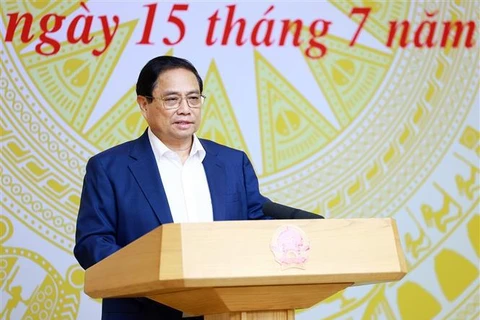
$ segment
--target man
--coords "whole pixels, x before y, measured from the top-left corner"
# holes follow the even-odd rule
[[[162,56],[153,59],[147,63],[140,73],[136,87],[138,104],[149,127],[141,137],[112,148],[93,157],[88,161],[77,222],[75,256],[84,269],[89,267],[162,224],[170,223],[257,219],[263,219],[262,205],[268,200],[260,194],[257,178],[250,162],[244,152],[232,149],[214,142],[197,138],[195,134],[200,125],[202,106],[204,101],[202,80],[194,66],[185,59],[167,56]],[[102,319],[162,319],[173,320],[183,318],[181,312],[147,299],[103,299]]]

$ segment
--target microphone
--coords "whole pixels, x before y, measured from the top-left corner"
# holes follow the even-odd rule
[[[320,215],[305,211],[295,208],[272,202],[265,202],[262,209],[264,214],[275,219],[324,219],[324,217]]]

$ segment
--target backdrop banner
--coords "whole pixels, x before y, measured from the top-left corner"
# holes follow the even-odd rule
[[[84,272],[73,257],[75,226],[86,162],[92,155],[142,134],[146,126],[136,102],[135,86],[140,69],[154,56],[173,55],[190,59],[205,81],[203,119],[198,135],[245,151],[253,162],[264,195],[276,202],[333,218],[394,217],[397,222],[410,273],[400,282],[349,288],[309,309],[297,311],[297,319],[478,319],[480,315],[480,212],[479,208],[480,170],[479,28],[480,8],[479,1],[308,1],[170,2],[138,1],[1,1],[0,132],[1,145],[0,288],[1,294],[0,319],[100,319],[101,303],[83,294]]]

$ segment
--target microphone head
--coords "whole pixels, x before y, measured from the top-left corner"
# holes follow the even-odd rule
[[[325,218],[321,215],[305,211],[297,209],[297,210],[294,215],[294,219],[323,219]]]
[[[293,219],[293,208],[288,207],[277,203],[272,202],[268,201],[270,202],[265,202],[263,206],[263,210],[264,214],[271,217],[275,219]]]
[[[263,208],[262,208],[265,215],[271,217],[275,219],[323,219],[323,216],[305,211],[269,201],[264,203]]]

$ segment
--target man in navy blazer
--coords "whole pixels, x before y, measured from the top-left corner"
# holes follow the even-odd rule
[[[86,269],[162,224],[187,221],[190,214],[196,217],[193,221],[264,219],[262,207],[268,199],[260,194],[258,181],[251,163],[245,153],[195,136],[201,120],[201,107],[204,101],[202,80],[194,66],[184,59],[162,55],[149,61],[141,71],[137,84],[137,101],[149,127],[138,139],[130,141],[100,153],[91,158],[87,164],[77,222],[75,256],[82,267]],[[182,312],[144,298],[120,298],[116,299],[104,299],[102,305],[102,319],[165,319],[169,320],[182,319]],[[185,175],[178,179],[173,171],[178,170]],[[193,187],[196,192],[187,192]],[[195,213],[196,209],[203,211]]]

